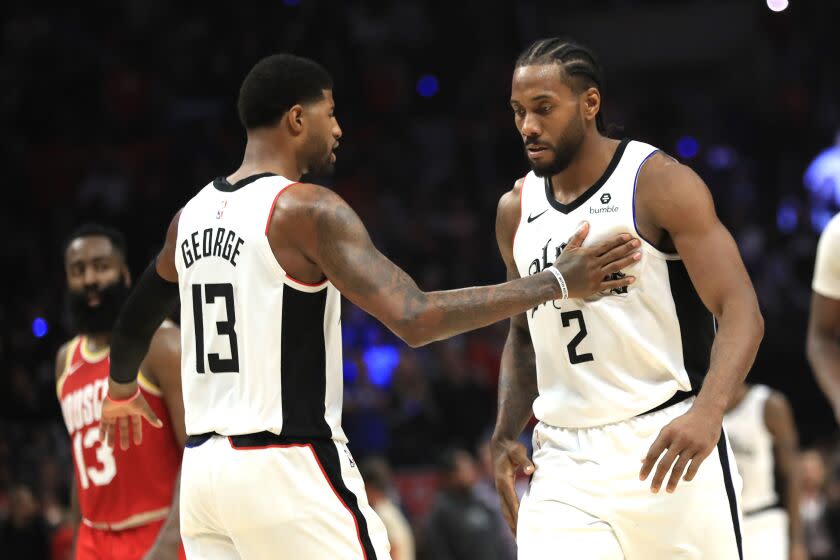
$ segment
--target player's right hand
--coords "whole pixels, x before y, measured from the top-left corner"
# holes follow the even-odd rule
[[[109,379],[109,391],[102,405],[100,432],[100,440],[113,448],[118,429],[121,450],[127,450],[130,444],[129,421],[133,435],[133,443],[139,446],[142,442],[142,425],[144,419],[157,428],[162,428],[162,423],[143,396],[141,392],[132,393],[122,387],[116,389],[116,386],[129,386],[129,384],[117,384]],[[117,393],[116,400],[112,399],[111,395],[123,389],[129,395],[134,394],[134,396],[123,399],[121,394]],[[132,384],[136,388],[136,382]]]
[[[517,472],[521,469],[527,475],[533,474],[535,467],[528,457],[526,447],[517,440],[507,439],[493,439],[490,446],[494,470],[495,484],[500,497],[502,514],[514,535],[516,535],[516,530],[519,506],[519,500],[515,487]]]
[[[630,285],[636,280],[632,275],[611,280],[611,275],[635,263],[641,258],[640,241],[627,234],[621,234],[607,241],[588,247],[581,247],[590,230],[588,222],[584,222],[572,237],[553,265],[563,274],[569,293],[569,298],[584,298],[601,291],[606,291]]]

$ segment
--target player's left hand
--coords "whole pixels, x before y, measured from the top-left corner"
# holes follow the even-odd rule
[[[142,441],[142,424],[144,419],[157,428],[161,428],[162,424],[141,393],[137,389],[136,382],[131,384],[117,384],[113,380],[109,380],[108,396],[104,399],[102,406],[100,432],[100,440],[106,443],[110,448],[114,446],[117,428],[119,429],[120,449],[127,450],[129,446],[129,421],[133,434],[134,445],[140,445]]]
[[[691,481],[698,471],[700,466],[707,456],[713,451],[721,436],[722,414],[692,407],[685,414],[674,419],[662,429],[643,460],[639,480],[646,480],[654,465],[658,465],[651,483],[651,491],[655,493],[659,491],[666,476],[671,472],[666,489],[669,493],[675,490],[681,477],[687,481]]]

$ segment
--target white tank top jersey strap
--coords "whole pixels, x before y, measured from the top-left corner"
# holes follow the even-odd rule
[[[252,176],[232,185],[223,178],[216,178],[187,203],[181,213],[178,228],[176,262],[179,279],[181,303],[182,371],[187,435],[215,432],[222,435],[241,435],[265,431],[294,438],[329,438],[347,441],[340,425],[343,385],[340,320],[340,294],[328,280],[313,286],[296,281],[279,266],[267,239],[268,226],[278,197],[295,182],[268,173]]]
[[[709,365],[710,348],[715,335],[715,320],[701,302],[678,255],[664,253],[642,238],[642,259],[622,272],[636,277],[636,282],[629,287],[580,299],[548,302],[526,312],[536,357],[539,395],[534,404],[535,417],[549,425],[570,428],[592,427],[622,421],[656,408],[680,391],[697,391]],[[583,221],[589,221],[590,232],[583,246],[596,244],[624,232],[640,236],[635,225],[635,187],[641,167],[658,149],[641,142],[625,140],[620,143],[604,175],[571,204],[559,204],[548,181],[530,172],[525,178],[521,191],[521,217],[512,248],[518,272],[523,277],[537,273],[551,265]]]
[[[769,387],[762,385],[753,385],[749,390],[741,402],[726,414],[724,424],[736,461],[737,466],[743,480],[743,487],[741,502],[745,515],[778,504],[780,497],[777,491],[774,469],[773,438],[765,423],[765,405],[772,392]]]

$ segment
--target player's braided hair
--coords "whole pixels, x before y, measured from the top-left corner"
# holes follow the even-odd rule
[[[557,37],[537,40],[521,53],[516,62],[516,67],[535,65],[556,64],[561,65],[563,78],[575,93],[580,93],[591,87],[601,90],[603,85],[603,76],[602,69],[594,53],[586,47],[569,39]],[[599,132],[606,134],[606,128],[600,110],[596,117],[596,125]]]

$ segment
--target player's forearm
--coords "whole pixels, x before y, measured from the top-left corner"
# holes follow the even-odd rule
[[[517,439],[532,415],[532,405],[538,394],[534,348],[527,334],[511,329],[502,354],[498,394],[498,408],[496,424],[493,436],[493,440]]]
[[[797,475],[793,472],[789,470],[782,475],[786,482],[785,507],[788,517],[789,540],[791,544],[804,542],[804,533],[801,521],[799,508],[800,500],[800,490]]]
[[[808,333],[807,346],[807,357],[816,379],[823,392],[830,401],[835,410],[835,414],[840,413],[840,340],[826,333],[812,328]]]
[[[121,310],[112,334],[111,351],[110,376],[113,381],[120,384],[131,383],[136,380],[138,369],[148,350],[154,333],[178,302],[178,286],[165,280],[158,275],[153,261],[142,275],[137,285]]]
[[[725,306],[720,318],[717,331],[711,351],[710,367],[694,406],[718,415],[722,418],[734,390],[745,378],[751,368],[764,332],[764,321],[756,304],[734,301]]]
[[[549,272],[542,273],[496,285],[435,292],[418,292],[405,297],[404,313],[398,333],[406,342],[415,347],[489,325],[532,308],[544,302],[560,297],[561,291],[556,278]]]

